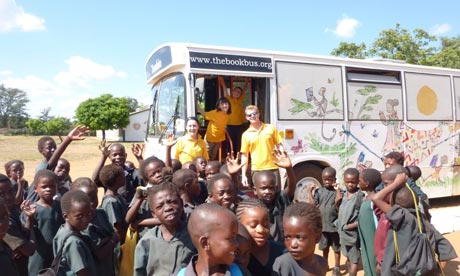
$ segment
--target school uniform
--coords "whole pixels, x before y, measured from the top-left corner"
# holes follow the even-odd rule
[[[343,196],[339,209],[338,220],[338,224],[340,241],[342,253],[349,259],[351,263],[357,264],[360,258],[359,242],[358,233],[358,227],[351,229],[347,229],[347,225],[355,222],[358,220],[359,210],[364,195],[362,191],[358,190],[351,198],[348,198],[348,192],[346,191]]]
[[[331,246],[334,252],[340,252],[340,246],[339,237],[337,229],[338,210],[337,210],[335,201],[336,193],[334,189],[329,189],[323,186],[314,191],[313,198],[320,211],[322,219],[322,233],[321,238],[319,242],[319,249],[324,250],[330,246]]]
[[[277,257],[273,265],[273,270],[271,274],[273,276],[292,276],[305,275],[305,271],[292,256],[289,252]],[[328,268],[328,265],[325,259],[315,254],[314,257],[315,262],[313,264],[317,267],[311,267],[312,271],[321,271],[321,274],[314,274],[317,276],[325,276]]]
[[[158,276],[166,275],[168,276],[179,271],[183,267],[187,265],[193,256],[197,253],[188,232],[185,221],[177,231],[172,239],[169,241],[164,240],[161,230],[159,225],[151,229],[150,229],[138,243],[135,250],[134,271],[135,276],[153,275]]]
[[[27,198],[29,187],[28,181],[25,180],[25,182],[23,186],[23,196],[22,200],[25,200]],[[10,178],[11,182],[13,185],[14,190],[15,194],[18,192],[18,186],[19,188],[18,182]]]
[[[126,205],[130,203],[133,198],[135,193],[138,186],[142,186],[142,181],[140,177],[137,169],[129,168],[123,166],[123,168],[125,176],[125,184],[124,186],[119,188],[117,192],[120,196],[124,198],[124,201]]]
[[[174,276],[198,276],[198,275],[195,270],[195,265],[198,259],[198,255],[194,255],[188,265],[180,271],[174,274]],[[225,276],[235,276],[235,275],[236,274],[244,276],[251,276],[251,274],[248,274],[247,270],[244,270],[240,268],[237,264],[232,264],[231,266],[227,267],[227,269],[224,275]],[[231,273],[231,271],[235,271],[235,273],[235,274]]]
[[[116,196],[112,195],[104,195],[102,201],[100,208],[105,211],[112,226],[113,226],[117,223],[121,225],[123,229],[127,229],[127,224],[125,219],[127,212],[127,205],[124,200],[120,195]]]
[[[147,200],[148,199],[144,199],[141,204],[137,212],[134,220],[137,221],[152,218],[152,212],[150,208],[150,206]],[[148,230],[150,228],[146,226],[139,226],[137,230],[138,234],[138,239],[142,238]],[[128,210],[134,205],[135,201],[138,199],[134,197],[129,205]]]
[[[36,250],[34,254],[30,256],[28,265],[29,275],[37,275],[41,269],[49,267],[54,259],[53,250],[53,239],[61,226],[64,222],[61,209],[59,202],[54,201],[53,207],[49,208],[45,207],[37,203],[36,208],[35,221],[33,229],[36,239]],[[24,214],[22,214],[22,221],[25,222]]]
[[[2,241],[0,241],[0,269],[2,273],[2,275],[14,276],[18,276],[20,275],[18,272],[15,262],[13,261],[13,257],[11,249]]]
[[[110,238],[113,236],[114,230],[110,222],[106,213],[103,209],[96,209],[95,215],[90,223],[87,228],[82,233],[88,237],[91,243],[90,243],[89,247],[91,250],[93,252],[102,246],[102,242],[108,238]],[[109,254],[101,259],[99,259],[94,255],[95,264],[95,268],[98,276],[110,276],[115,275],[115,263],[116,263],[114,254]]]
[[[268,260],[266,264],[261,264],[251,253],[250,260],[250,261],[247,267],[247,268],[253,276],[266,276],[271,274],[273,266],[274,263],[276,258],[284,254],[286,249],[283,243],[276,242],[271,240],[268,241],[270,250]]]
[[[284,211],[291,203],[291,201],[284,190],[283,190],[278,193],[270,206],[267,206],[269,210],[270,224],[271,222],[270,231],[270,235],[273,240],[283,243],[284,241],[284,231],[282,221]]]
[[[63,225],[56,235],[53,241],[53,250],[55,256],[62,247],[62,257],[59,266],[58,276],[77,275],[78,272],[84,269],[88,269],[89,275],[101,275],[97,274],[93,256],[91,252],[90,245],[83,240],[83,235],[79,232],[67,229]],[[76,233],[76,235],[68,236],[72,233]],[[63,243],[66,238],[65,244]]]
[[[17,250],[20,247],[29,242],[29,231],[23,227],[20,218],[20,209],[16,206],[9,212],[9,223],[8,230],[3,240],[6,245],[13,251]],[[28,276],[28,261],[29,257],[19,254],[20,256],[14,259],[19,275],[24,276]]]
[[[364,271],[366,276],[377,276],[376,267],[377,263],[376,258],[374,247],[375,234],[376,230],[377,219],[373,211],[373,205],[371,200],[365,200],[361,205],[358,217],[358,231],[360,240],[361,254],[362,262]]]

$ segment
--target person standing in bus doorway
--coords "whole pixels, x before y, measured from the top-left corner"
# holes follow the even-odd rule
[[[276,177],[276,185],[278,190],[280,190],[281,182],[279,169],[275,162],[276,160],[272,154],[275,148],[284,153],[284,147],[282,146],[281,139],[275,126],[270,124],[263,123],[260,119],[260,115],[258,107],[254,105],[248,105],[245,110],[245,115],[250,124],[249,128],[243,133],[241,141],[241,160],[242,164],[246,164],[242,168],[242,183],[244,187],[249,187],[249,183],[247,177],[247,172],[248,166],[247,162],[250,154],[251,160],[251,175],[258,171],[264,171],[268,170],[273,172]]]
[[[232,112],[231,105],[227,98],[222,97],[217,100],[215,108],[211,111],[205,112],[201,109],[197,112],[204,114],[205,119],[209,121],[207,128],[205,136],[205,140],[207,144],[207,148],[209,157],[209,160],[218,160],[220,163],[222,160],[222,143],[225,141],[227,132],[226,133],[226,128],[229,117]]]
[[[240,151],[241,145],[241,136],[245,129],[245,118],[244,109],[243,105],[245,100],[245,93],[247,89],[249,83],[248,79],[245,79],[243,88],[237,86],[232,88],[229,96],[227,93],[227,87],[224,79],[221,75],[218,78],[218,84],[222,95],[229,100],[232,108],[232,111],[229,117],[227,125],[227,133],[229,134],[231,141],[233,145],[233,151],[236,153]],[[230,143],[228,143],[227,149],[231,149]]]

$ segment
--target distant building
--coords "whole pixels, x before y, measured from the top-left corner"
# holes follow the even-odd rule
[[[146,109],[136,112],[130,113],[129,118],[129,124],[125,128],[121,129],[114,129],[105,131],[106,139],[107,141],[130,142],[140,142],[145,140],[147,128],[148,120],[149,113],[150,109]],[[102,139],[102,131],[98,129],[96,133],[98,138]]]

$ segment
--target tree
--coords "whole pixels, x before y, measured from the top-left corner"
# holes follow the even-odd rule
[[[0,84],[0,127],[5,127],[10,128],[11,126],[13,116],[17,121],[19,117],[29,117],[25,111],[26,104],[29,102],[26,92],[19,89],[13,88],[7,88],[2,84]]]
[[[341,42],[338,48],[334,49],[331,53],[332,55],[350,58],[364,59],[368,56],[368,52],[367,52],[365,43],[362,43],[358,45],[354,43],[351,43]]]
[[[79,123],[87,126],[94,130],[102,130],[103,135],[103,139],[105,139],[105,130],[121,128],[126,127],[129,123],[129,103],[127,99],[114,97],[110,94],[102,94],[100,97],[86,100],[79,105],[76,110],[76,117]]]
[[[62,117],[55,117],[44,123],[46,129],[48,134],[51,135],[63,135],[67,133],[68,133],[71,128],[71,123],[69,119]]]
[[[46,131],[45,123],[41,120],[40,119],[36,119],[30,118],[25,123],[31,135],[42,135],[47,132]]]
[[[46,107],[48,108],[42,109],[40,114],[38,118],[39,119],[45,122],[51,121],[50,120],[54,117],[50,115],[49,114],[51,110],[51,107]]]
[[[445,37],[441,37],[441,51],[437,53],[428,59],[429,64],[434,66],[454,68],[460,68],[460,36],[449,38]]]

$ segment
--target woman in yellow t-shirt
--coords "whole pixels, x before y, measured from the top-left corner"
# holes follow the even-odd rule
[[[168,142],[166,145],[167,147],[167,155],[170,154],[171,148],[175,143],[176,149],[175,158],[179,160],[183,164],[187,162],[193,161],[196,157],[202,157],[207,160],[209,159],[208,153],[206,147],[206,143],[201,137],[198,133],[199,127],[199,123],[196,117],[189,117],[186,122],[186,134],[175,141]],[[167,161],[170,162],[170,160]]]

